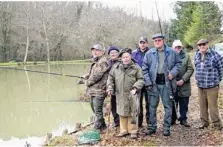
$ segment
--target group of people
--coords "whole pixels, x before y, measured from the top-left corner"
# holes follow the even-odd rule
[[[147,130],[146,134],[149,135],[156,133],[157,125],[157,109],[160,97],[164,107],[163,136],[171,136],[170,129],[178,120],[182,126],[190,127],[187,121],[187,117],[189,98],[191,95],[191,88],[190,79],[193,74],[195,66],[196,72],[195,77],[199,95],[200,112],[201,126],[198,128],[202,129],[209,126],[209,111],[212,124],[213,127],[221,131],[222,127],[218,109],[218,101],[219,85],[223,77],[223,58],[208,46],[209,42],[205,39],[201,39],[197,43],[198,48],[195,54],[194,61],[194,67],[189,55],[184,51],[183,46],[180,40],[175,40],[172,45],[172,49],[165,44],[165,37],[161,34],[156,34],[152,36],[154,44],[154,48],[149,48],[147,38],[143,36],[139,40],[138,48],[133,51],[129,48],[120,50],[114,46],[108,47],[108,53],[110,60],[108,61],[105,55],[105,51],[100,44],[94,45],[91,49],[93,60],[88,74],[83,76],[87,88],[87,92],[91,98],[91,106],[96,118],[94,128],[101,131],[107,128],[103,114],[103,106],[106,96],[110,96],[111,109],[114,120],[114,127],[120,126],[120,132],[116,137],[122,137],[130,134],[131,139],[137,138],[138,129],[143,125],[143,99],[145,99],[145,103]],[[137,123],[134,123],[133,118],[134,109],[133,104],[136,99],[138,104],[137,117]],[[176,114],[177,107],[179,107],[179,118]]]

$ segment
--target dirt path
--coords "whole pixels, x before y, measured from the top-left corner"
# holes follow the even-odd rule
[[[146,129],[146,125],[144,122],[144,127],[140,131],[139,138],[135,140],[131,140],[129,136],[122,138],[118,138],[114,136],[118,134],[118,129],[111,128],[108,138],[105,133],[101,135],[102,141],[97,144],[97,146],[153,146],[198,146],[196,145],[203,146],[208,146],[206,145],[212,146],[216,145],[221,146],[223,145],[223,132],[217,131],[210,128],[209,129],[199,130],[198,127],[200,124],[199,113],[199,109],[197,89],[194,78],[192,78],[192,95],[189,104],[188,121],[191,126],[190,128],[186,128],[180,125],[179,122],[171,128],[171,137],[166,137],[162,135],[162,130],[163,114],[163,107],[161,103],[160,104],[157,113],[158,126],[156,134],[152,136],[147,136],[145,133]],[[76,145],[77,141],[77,135],[72,135],[71,138],[72,139],[71,144],[67,144],[65,139],[63,143],[59,141],[56,145]],[[222,122],[223,120],[223,103],[222,105],[223,98],[222,93],[223,95],[223,87],[220,92],[221,96],[219,100],[220,102],[219,109]],[[87,128],[90,129],[92,128]]]
[[[98,144],[101,145],[137,145],[150,146],[154,145],[163,146],[182,146],[213,145],[223,145],[223,132],[217,131],[214,130],[209,128],[210,129],[199,130],[198,127],[200,125],[199,112],[199,107],[197,89],[194,78],[191,79],[192,83],[192,96],[190,97],[189,108],[188,117],[188,121],[191,126],[190,128],[186,128],[180,125],[179,122],[171,128],[171,136],[169,137],[165,137],[162,135],[163,111],[163,107],[161,103],[159,106],[157,117],[158,123],[158,128],[156,134],[152,136],[147,136],[142,132],[146,130],[146,125],[144,122],[144,128],[140,132],[139,139],[133,141],[127,137],[125,138],[117,138],[113,136],[112,135],[115,135],[113,131],[109,140],[108,141],[104,141],[106,135],[102,135],[103,139],[103,141]],[[223,120],[223,108],[222,104],[223,98],[221,94],[220,100],[220,104],[219,108],[220,112],[221,120]],[[223,93],[223,89],[221,89],[220,93]]]

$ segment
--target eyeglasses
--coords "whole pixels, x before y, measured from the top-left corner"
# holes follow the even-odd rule
[[[200,43],[202,44],[198,44],[198,46],[204,46],[208,43]]]
[[[140,44],[145,44],[145,42],[141,41]]]
[[[154,42],[161,42],[163,40],[161,39],[156,39],[158,40],[154,40]]]
[[[179,46],[176,46],[175,49],[181,49],[183,47]]]

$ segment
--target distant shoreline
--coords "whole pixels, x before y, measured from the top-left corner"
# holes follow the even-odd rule
[[[25,63],[23,62],[15,62],[11,61],[11,62],[0,63],[0,66],[20,66],[29,65],[27,66],[34,65],[47,65],[47,62],[45,61],[30,61]],[[59,64],[88,64],[90,63],[90,59],[85,59],[87,60],[78,60],[62,61],[52,61],[51,60],[50,65]]]

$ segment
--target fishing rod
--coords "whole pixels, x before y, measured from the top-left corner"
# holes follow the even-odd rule
[[[60,102],[58,103],[65,102],[65,103],[78,102],[87,103],[91,101],[87,100],[81,100],[75,99],[72,99],[68,100],[59,100],[55,101],[49,100],[48,101],[44,100],[40,101],[42,100],[36,101],[24,101],[22,102],[36,103],[43,103],[41,102],[50,103]]]
[[[172,100],[173,106],[174,114],[176,117],[177,119],[177,111],[178,113],[177,107],[176,96],[176,92],[174,92],[173,85],[171,84],[173,84],[172,80],[169,79],[169,84],[172,95],[170,93],[170,99]],[[161,35],[163,36],[162,28],[160,19],[159,14],[159,13],[156,1],[155,1],[157,13],[159,23],[160,31]],[[170,73],[169,69],[168,71],[168,75]],[[164,38],[163,41],[164,43]]]
[[[22,69],[19,68],[5,67],[0,66],[0,68],[5,69],[15,70],[22,71],[32,72],[39,73],[48,74],[61,76],[72,77],[83,79],[83,77],[79,76],[71,75],[63,74],[51,72],[38,71],[34,70]]]
[[[163,36],[162,30],[160,18],[157,5],[157,4],[156,0],[155,2],[157,13],[159,24],[160,30],[160,32]]]

